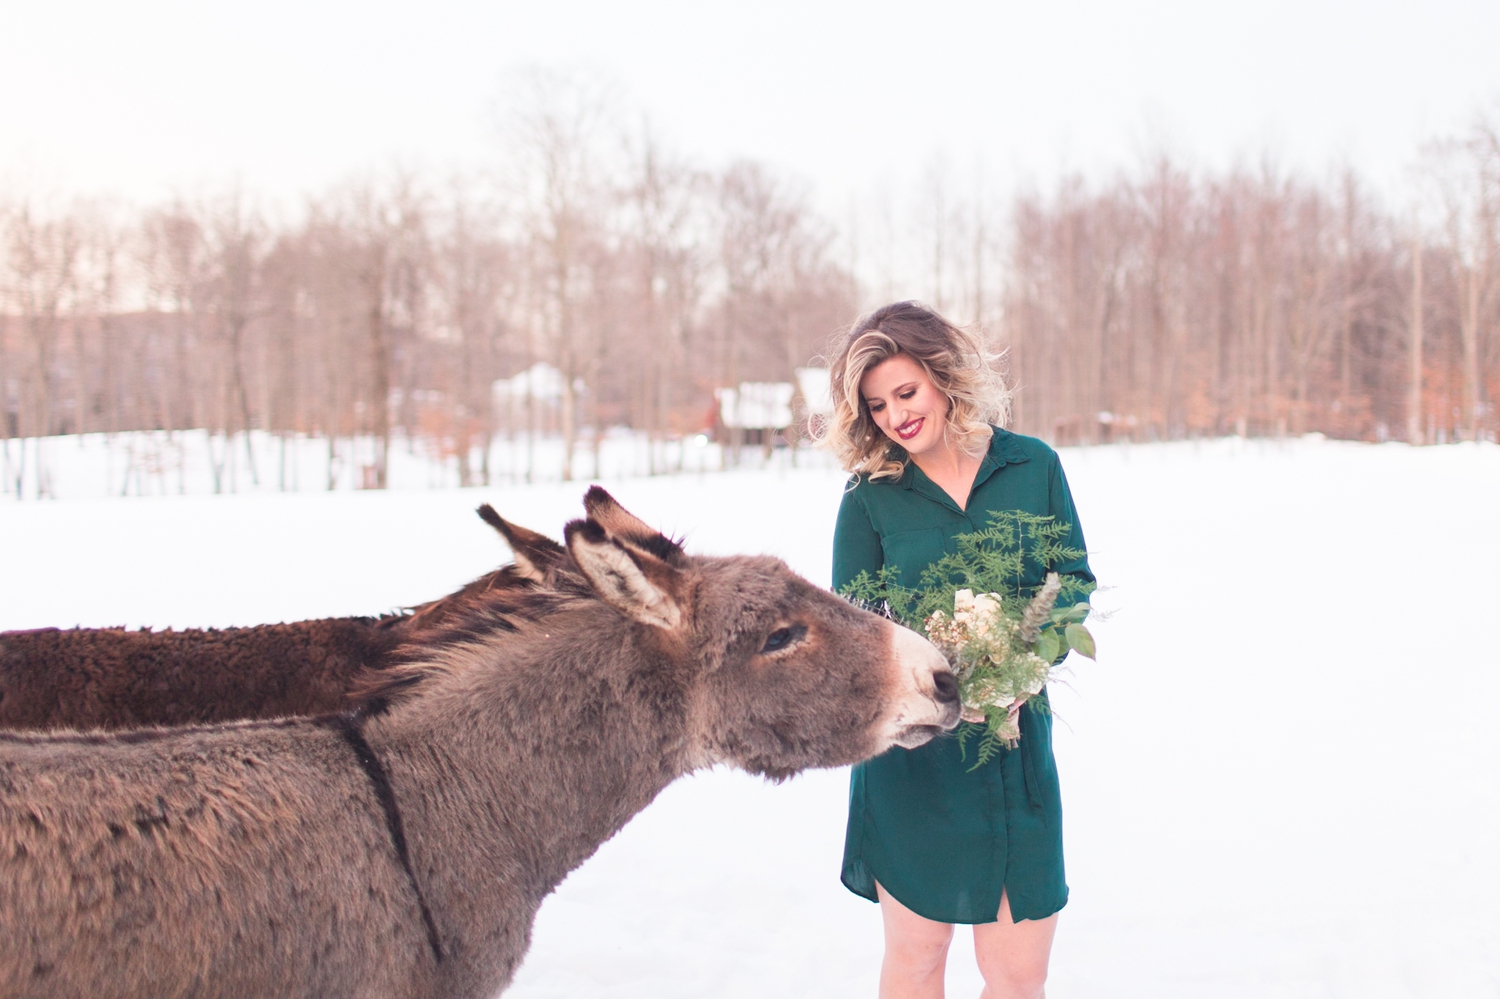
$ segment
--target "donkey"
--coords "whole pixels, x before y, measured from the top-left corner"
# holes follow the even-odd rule
[[[365,710],[337,715],[119,733],[0,733],[0,994],[19,997],[489,997],[506,988],[528,947],[532,922],[542,901],[563,879],[679,775],[721,762],[778,780],[808,767],[850,764],[896,745],[915,747],[958,724],[958,688],[944,658],[922,638],[805,581],[771,556],[697,557],[642,524],[596,487],[588,496],[589,517],[566,525],[567,564],[546,584],[489,590],[447,626],[406,643],[399,663],[359,677]]]
[[[515,563],[482,576],[447,596],[398,613],[374,617],[347,617],[224,629],[152,630],[50,628],[0,633],[0,728],[24,730],[73,729],[115,729],[329,713],[345,708],[348,688],[361,670],[386,666],[401,643],[419,632],[440,627],[490,590],[544,582],[566,562],[566,553],[554,540],[503,521],[487,503],[477,513],[522,554]]]

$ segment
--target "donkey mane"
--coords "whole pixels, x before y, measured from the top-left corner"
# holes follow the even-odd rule
[[[447,600],[442,619],[431,626],[414,628],[380,668],[365,667],[352,678],[345,703],[370,715],[379,714],[415,693],[425,681],[460,669],[462,653],[480,648],[503,632],[516,632],[546,616],[597,600],[594,591],[565,548],[550,539],[503,520],[488,503],[478,507],[479,516],[504,536],[517,554],[517,563],[481,577]],[[681,543],[644,524],[617,504],[604,489],[592,485],[585,497],[585,509],[610,527],[627,553],[633,548],[679,568],[690,562]],[[569,523],[568,531],[590,528],[603,532],[599,525],[578,519]],[[504,573],[505,585],[495,585],[493,579]]]
[[[406,659],[401,650],[424,634],[440,635],[478,608],[495,605],[497,595],[546,587],[583,587],[563,548],[552,539],[504,521],[487,503],[477,513],[508,543],[515,560],[438,599],[374,617],[362,616],[218,629],[153,630],[48,628],[0,633],[0,727],[25,730],[131,729],[156,725],[184,725],[292,715],[319,715],[359,706],[348,694],[355,679]]]
[[[508,564],[478,577],[447,596],[435,600],[405,608],[393,617],[395,624],[409,631],[444,627],[456,617],[462,617],[466,609],[483,601],[494,592],[515,589],[525,589],[536,582],[516,565]]]
[[[553,613],[590,603],[587,586],[580,576],[575,583],[570,578],[564,588],[550,590],[529,586],[485,591],[483,600],[475,600],[443,622],[441,626],[414,634],[392,652],[390,663],[364,668],[352,678],[346,699],[348,706],[369,714],[379,714],[417,692],[424,682],[457,670],[456,655],[462,651],[483,647],[503,633],[515,633]]]

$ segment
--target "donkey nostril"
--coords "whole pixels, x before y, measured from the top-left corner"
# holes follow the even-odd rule
[[[958,684],[953,674],[949,672],[939,672],[934,674],[933,679],[937,702],[945,704],[956,703],[959,699]]]

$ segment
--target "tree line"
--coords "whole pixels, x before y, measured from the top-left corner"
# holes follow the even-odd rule
[[[337,468],[359,465],[365,486],[384,487],[392,440],[415,442],[456,462],[463,484],[489,483],[491,445],[500,437],[561,439],[566,477],[578,450],[597,446],[605,427],[626,426],[659,441],[699,432],[713,417],[714,389],[747,381],[789,381],[859,309],[893,297],[920,297],[963,321],[981,323],[1006,351],[1018,429],[1064,443],[1320,431],[1338,437],[1432,442],[1495,436],[1500,375],[1500,129],[1494,116],[1426,149],[1409,205],[1391,206],[1350,169],[1322,182],[1274,166],[1195,173],[1165,154],[1105,183],[1072,177],[998,201],[959,196],[936,169],[901,212],[880,204],[839,228],[815,210],[805,189],[754,161],[709,170],[671,153],[647,128],[624,134],[607,102],[543,87],[507,123],[505,169],[446,181],[397,172],[350,181],[308,200],[293,221],[272,219],[243,191],[131,210],[98,202],[50,206],[0,191],[0,435],[6,447],[7,492],[46,494],[47,469],[39,443],[28,461],[10,449],[53,434],[200,429],[212,433],[216,467],[235,461],[258,481],[286,474],[276,454],[255,454],[250,441],[305,436],[327,445],[330,488]]]
[[[1162,156],[1137,174],[1097,188],[1066,182],[1048,197],[1023,195],[1013,209],[1013,245],[1002,319],[1021,392],[1018,414],[1024,424],[1065,441],[1096,441],[1124,434],[1155,439],[1231,434],[1268,435],[1317,431],[1343,438],[1429,443],[1495,438],[1500,379],[1500,120],[1480,120],[1468,136],[1431,145],[1424,154],[1413,208],[1393,212],[1349,169],[1323,185],[1267,165],[1197,178]]]
[[[464,485],[490,482],[489,456],[497,436],[561,437],[567,478],[579,448],[596,447],[605,428],[626,424],[660,440],[698,432],[710,420],[716,386],[787,378],[855,308],[850,277],[831,260],[832,231],[810,208],[805,191],[752,161],[708,171],[672,155],[647,131],[621,138],[602,115],[603,103],[544,91],[506,130],[510,154],[503,172],[440,182],[402,173],[351,181],[308,201],[295,223],[274,223],[242,191],[130,212],[83,204],[48,213],[18,197],[0,205],[0,435],[7,441],[74,433],[207,429],[215,436],[215,481],[230,461],[255,480],[285,474],[276,456],[250,452],[252,428],[282,438],[304,434],[327,442],[330,489],[337,472],[357,463],[367,487],[385,487],[392,440],[414,441],[456,462]],[[7,449],[8,489],[19,494],[24,473],[46,494],[43,452],[24,462]]]

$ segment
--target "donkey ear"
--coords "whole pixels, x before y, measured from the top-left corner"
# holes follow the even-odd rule
[[[548,568],[557,564],[566,554],[566,550],[556,542],[544,535],[505,521],[489,504],[485,502],[476,511],[482,519],[502,535],[512,552],[517,571],[526,578],[539,583],[545,582]]]
[[[678,572],[669,565],[647,552],[632,549],[616,540],[599,524],[592,520],[574,520],[565,527],[565,535],[568,551],[594,590],[601,598],[633,619],[659,628],[674,629],[680,625],[683,615],[674,593]]]
[[[589,519],[596,522],[611,535],[649,553],[670,564],[679,565],[686,556],[681,545],[645,523],[622,506],[602,487],[594,485],[586,493],[583,502]]]

